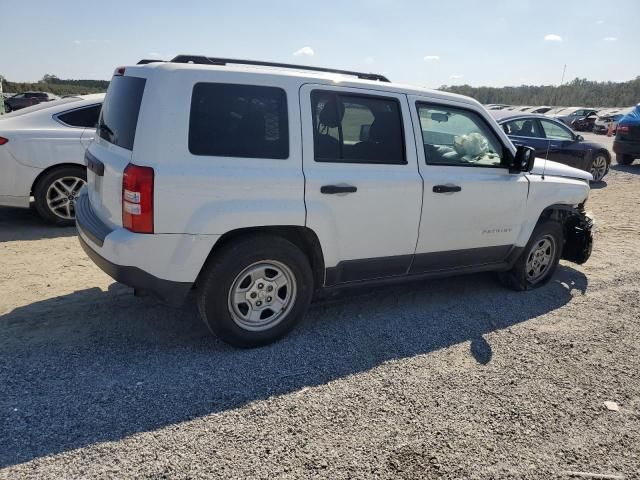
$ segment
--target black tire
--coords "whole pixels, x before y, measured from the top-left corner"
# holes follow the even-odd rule
[[[5,104],[5,113],[10,113],[12,110],[10,105],[6,103]]]
[[[69,226],[75,224],[75,211],[73,208],[74,199],[70,208],[72,214],[71,218],[64,218],[58,215],[49,205],[47,201],[47,194],[51,185],[60,179],[76,177],[86,183],[86,169],[81,166],[62,166],[51,170],[37,180],[33,188],[33,193],[35,200],[35,206],[37,211],[41,218],[50,223],[59,226]],[[78,192],[79,188],[74,191],[76,197]]]
[[[205,267],[198,282],[197,291],[197,304],[201,317],[211,332],[227,343],[236,347],[247,348],[257,347],[271,343],[286,335],[301,321],[310,303],[314,288],[312,269],[306,256],[296,245],[281,237],[264,234],[255,234],[231,242],[218,251]],[[239,323],[238,316],[232,312],[232,296],[232,291],[244,272],[258,263],[274,261],[287,268],[294,279],[291,298],[276,323],[261,330],[252,330],[244,327]],[[251,278],[251,290],[260,286],[255,279]],[[246,306],[252,308],[247,301]],[[270,309],[263,307],[268,313]]]
[[[562,254],[562,249],[564,242],[563,228],[558,222],[551,220],[546,220],[539,223],[535,228],[528,242],[519,258],[518,258],[510,271],[499,273],[499,278],[504,285],[516,291],[522,291],[540,287],[546,284],[552,277],[557,267]],[[553,238],[555,246],[552,258],[543,274],[534,281],[530,281],[530,276],[527,271],[527,263],[542,240],[549,237]]]
[[[631,155],[621,154],[617,154],[616,157],[616,162],[621,165],[629,165],[633,163],[634,159]]]
[[[597,179],[595,174],[594,176],[593,182],[598,183],[604,180],[604,177],[608,174],[610,166],[610,156],[607,151],[601,150],[596,152],[593,158],[591,172],[593,176],[594,172],[594,165],[599,157],[604,157],[605,167],[601,177]]]

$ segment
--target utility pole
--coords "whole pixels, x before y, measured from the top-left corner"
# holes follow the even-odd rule
[[[568,65],[564,64],[563,73],[562,71],[562,76],[560,84],[561,87],[564,82],[564,79],[566,70],[566,66]]]

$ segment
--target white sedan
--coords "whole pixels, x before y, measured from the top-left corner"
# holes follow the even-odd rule
[[[93,139],[105,94],[93,94],[80,96],[72,96],[26,108],[0,117],[0,205],[28,208],[33,195],[36,209],[42,218],[57,225],[70,225],[74,223],[75,213],[75,200],[80,189],[86,183],[86,170],[84,160],[85,150]]]

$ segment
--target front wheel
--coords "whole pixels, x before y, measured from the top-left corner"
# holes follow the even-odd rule
[[[591,173],[593,177],[593,182],[598,182],[602,181],[608,170],[608,163],[607,156],[603,153],[599,151],[593,159],[591,169]]]
[[[558,222],[547,220],[536,226],[529,240],[522,253],[510,271],[500,273],[499,277],[503,284],[517,291],[521,291],[540,287],[549,281],[557,268],[562,252],[564,238],[562,226]]]
[[[271,343],[287,334],[303,317],[311,300],[313,289],[313,276],[307,257],[296,245],[281,237],[260,234],[233,241],[222,248],[205,268],[198,290],[197,304],[202,318],[212,333],[231,345],[246,348],[255,347]]]

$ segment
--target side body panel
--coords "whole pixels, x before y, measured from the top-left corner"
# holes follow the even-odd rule
[[[164,74],[161,83],[154,78],[154,72],[150,72],[144,94],[136,134],[134,151],[131,160],[134,164],[153,167],[155,174],[154,199],[155,231],[160,233],[221,234],[239,228],[274,225],[292,225],[303,226],[305,222],[304,193],[298,96],[299,80],[275,76],[263,76],[258,85],[282,88],[286,92],[289,135],[289,157],[285,159],[268,159],[194,155],[189,152],[188,145],[191,99],[194,85],[201,82],[255,85],[257,81],[246,74],[216,70],[177,70],[170,75]],[[159,141],[162,137],[171,141]]]
[[[414,105],[418,102],[461,108],[473,111],[482,118],[506,148],[513,151],[513,147],[500,127],[480,106],[474,108],[468,104],[434,99],[427,96],[410,96],[415,136],[420,144],[418,148],[419,167],[424,181],[424,198],[419,238],[416,251],[416,257],[412,271],[417,273],[432,270],[466,267],[504,261],[515,245],[525,217],[527,203],[528,181],[524,174],[510,174],[506,168],[471,166],[428,165],[426,161],[422,140],[422,130],[417,110]],[[461,191],[450,193],[436,193],[434,187],[442,185],[459,186]]]
[[[405,95],[386,91],[307,84],[300,89],[300,97],[303,139],[303,160],[306,183],[305,201],[307,212],[307,226],[317,233],[323,251],[325,266],[330,269],[340,264],[340,268],[327,278],[328,283],[360,280],[407,273],[416,245],[422,200],[422,180],[418,172],[415,142],[411,126],[411,119]],[[313,90],[332,91],[347,95],[368,95],[393,99],[399,102],[404,129],[406,164],[385,164],[330,162],[316,162],[314,156],[314,136],[310,95]],[[321,187],[330,185],[347,185],[356,187],[357,191],[346,194],[322,194]]]

